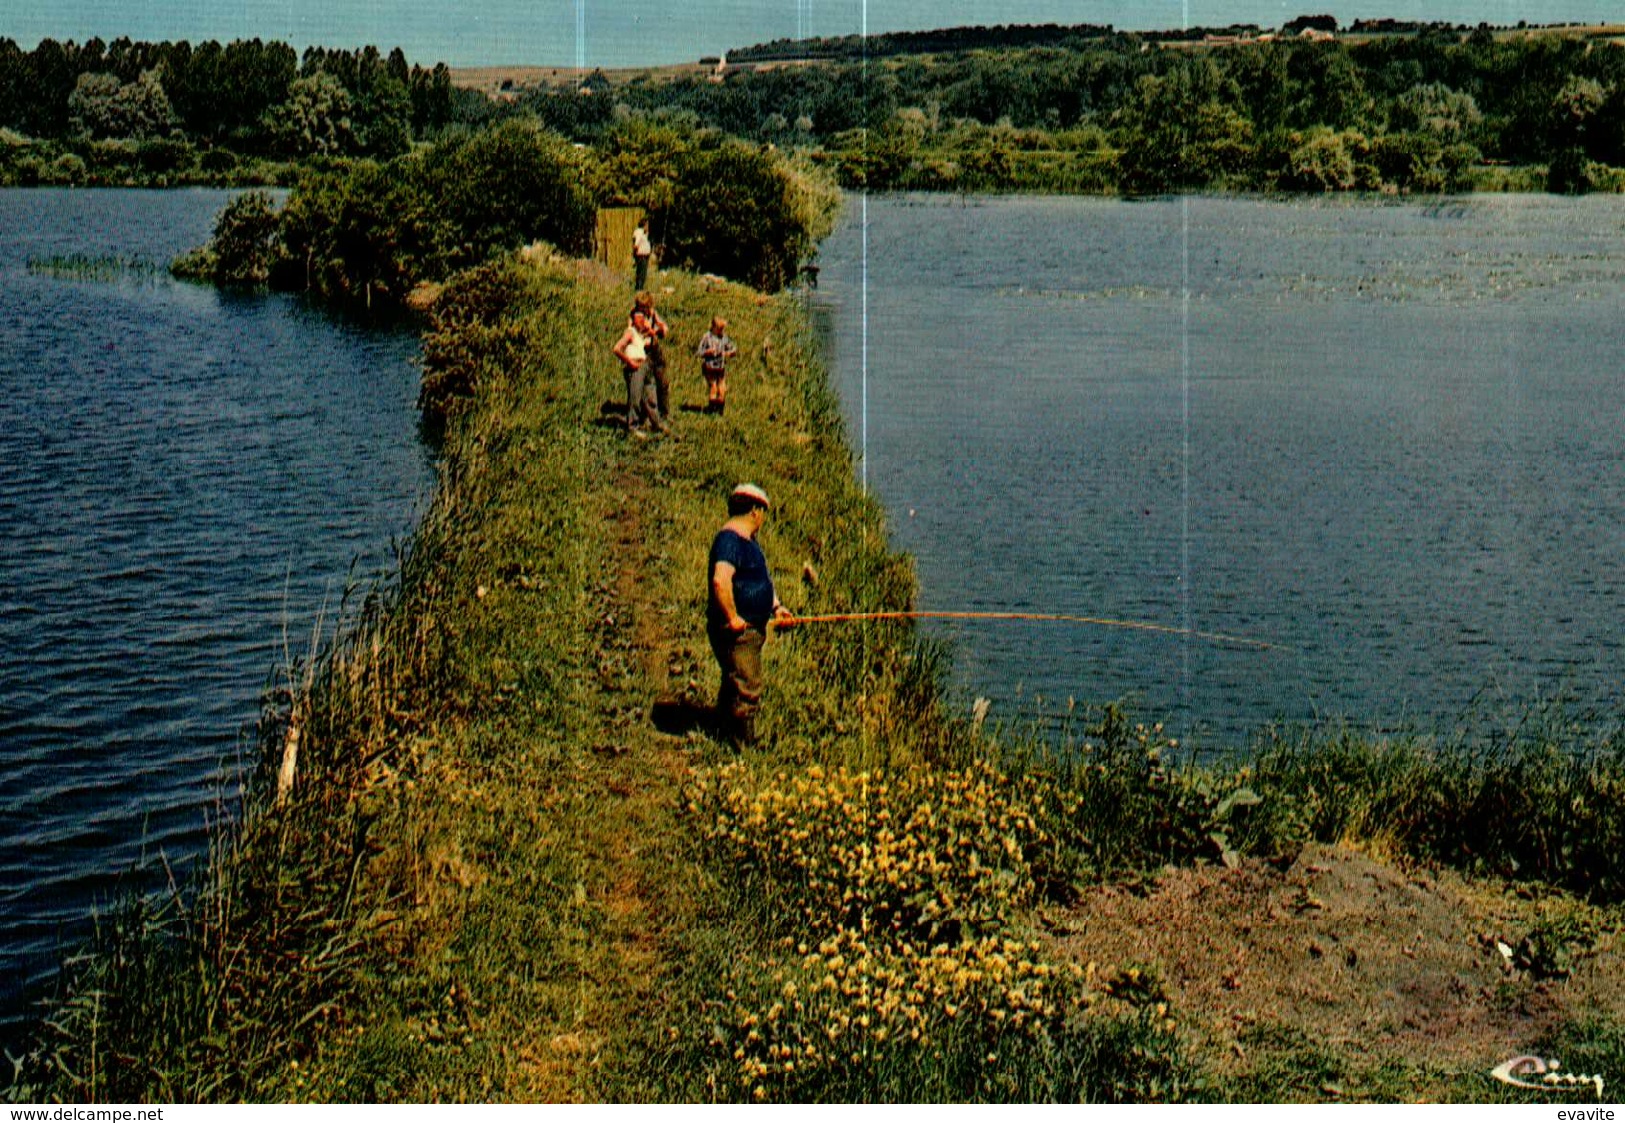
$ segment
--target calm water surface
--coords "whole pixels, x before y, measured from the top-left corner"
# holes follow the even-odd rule
[[[1078,613],[1258,638],[1280,646],[1270,651],[1122,629],[1053,624],[959,624],[934,628],[957,639],[959,683],[1007,716],[1121,697],[1199,747],[1231,747],[1271,723],[1345,719],[1381,728],[1502,730],[1549,701],[1576,715],[1613,711],[1624,665],[1625,385],[1618,354],[1625,337],[1625,204],[1616,198],[1478,197],[1440,202],[1024,199],[969,201],[896,197],[852,202],[845,225],[825,247],[818,305],[828,317],[835,370],[868,485],[888,504],[895,545],[917,555],[923,609]]]
[[[109,280],[71,279],[27,264],[74,254],[161,264],[205,240],[226,193],[0,191],[0,721],[0,1029],[15,1030],[18,1011],[85,931],[90,912],[114,901],[121,885],[151,885],[166,858],[182,874],[206,844],[206,819],[231,803],[237,768],[249,753],[260,693],[285,653],[308,655],[317,622],[336,616],[351,582],[373,580],[393,565],[393,544],[408,532],[433,477],[430,458],[417,433],[415,336],[342,323],[284,296],[228,296],[137,267]]]

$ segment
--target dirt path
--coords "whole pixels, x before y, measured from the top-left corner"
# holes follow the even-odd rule
[[[1167,871],[1147,892],[1101,886],[1054,920],[1067,953],[1108,970],[1143,964],[1160,973],[1175,1010],[1185,1012],[1233,1077],[1244,1076],[1271,1050],[1307,1055],[1328,1048],[1374,1071],[1386,1064],[1449,1073],[1488,1073],[1496,1064],[1530,1049],[1565,1018],[1595,1009],[1620,1010],[1625,1003],[1625,949],[1606,935],[1573,961],[1570,976],[1544,978],[1517,968],[1497,944],[1513,949],[1549,915],[1542,900],[1496,895],[1449,874],[1405,873],[1349,848],[1310,846],[1286,870],[1255,862],[1234,870],[1213,867]],[[1334,1096],[1344,1090],[1335,1082],[1304,1091]]]
[[[612,553],[617,562],[594,612],[604,624],[603,650],[612,657],[602,665],[590,706],[595,727],[591,763],[584,768],[580,781],[597,789],[592,812],[579,819],[576,841],[593,882],[583,886],[597,927],[577,966],[581,988],[574,1026],[528,1044],[517,1097],[527,1102],[600,1102],[625,1087],[625,1073],[613,1077],[606,1093],[607,1070],[623,1063],[630,1043],[617,1036],[646,1025],[649,1014],[659,1006],[664,983],[695,895],[684,883],[696,872],[686,868],[672,841],[683,828],[678,820],[681,794],[692,764],[686,741],[653,729],[643,697],[663,692],[675,639],[664,630],[647,578],[656,555],[642,519],[649,485],[641,474],[627,468],[617,478],[618,509],[602,513],[606,524],[616,526]]]

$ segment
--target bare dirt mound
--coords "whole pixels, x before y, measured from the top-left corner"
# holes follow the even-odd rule
[[[1174,1009],[1232,1070],[1247,1069],[1250,1030],[1282,1026],[1361,1062],[1487,1072],[1497,1064],[1529,1049],[1563,1019],[1595,1010],[1625,1010],[1625,963],[1616,939],[1606,934],[1586,940],[1573,957],[1533,966],[1518,952],[1527,934],[1551,923],[1552,903],[1488,890],[1449,874],[1402,871],[1352,849],[1316,845],[1307,848],[1285,869],[1263,863],[1167,871],[1149,888],[1097,887],[1057,920],[1065,952],[1107,971],[1142,965],[1159,974]]]

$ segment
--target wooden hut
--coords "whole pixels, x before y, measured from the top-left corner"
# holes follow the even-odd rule
[[[598,209],[594,242],[594,256],[596,260],[622,274],[631,276],[633,264],[633,232],[644,215],[644,209],[637,207],[615,207]],[[652,285],[656,270],[656,262],[650,259],[649,280]]]

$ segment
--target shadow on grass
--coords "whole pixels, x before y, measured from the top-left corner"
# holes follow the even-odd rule
[[[652,710],[652,721],[658,731],[670,735],[683,736],[696,731],[715,738],[723,739],[724,731],[713,706],[688,699],[668,699],[655,701]]]

